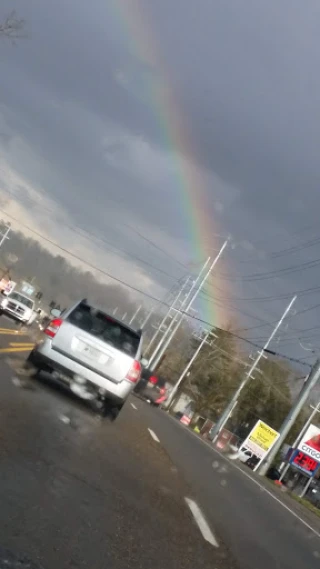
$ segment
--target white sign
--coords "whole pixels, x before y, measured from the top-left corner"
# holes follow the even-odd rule
[[[311,457],[320,463],[320,428],[314,425],[310,425],[308,429],[299,444],[297,448],[305,454]]]
[[[252,454],[252,463],[254,466],[254,470],[256,470],[262,461],[271,449],[274,444],[279,437],[279,433],[271,427],[265,423],[263,421],[259,420],[254,427],[244,442],[241,447],[241,451],[249,450]]]
[[[13,291],[17,284],[17,283],[13,281],[9,281],[9,282],[6,287],[3,291],[3,294],[6,296],[10,295],[12,291]]]
[[[35,291],[35,287],[31,284],[23,280],[21,288],[22,292],[29,296],[31,296],[33,295]]]

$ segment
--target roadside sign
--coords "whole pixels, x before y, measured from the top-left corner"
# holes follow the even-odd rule
[[[33,296],[33,295],[35,291],[35,287],[31,284],[25,281],[23,281],[21,287],[21,292],[29,296]]]
[[[290,464],[308,476],[313,478],[319,470],[320,463],[310,456],[306,454],[300,450],[296,450],[290,458]]]
[[[180,420],[181,423],[188,426],[190,424],[191,420],[191,418],[186,415],[183,415]]]
[[[308,429],[304,435],[298,446],[298,450],[302,451],[302,452],[318,462],[320,462],[320,428],[314,425],[310,425]]]
[[[254,470],[256,470],[262,461],[271,449],[274,444],[279,437],[279,433],[271,427],[259,419],[249,434],[247,438],[241,446],[241,450],[249,450],[252,452],[254,461]]]
[[[0,284],[0,290],[3,291],[5,290],[8,285],[10,281],[10,279],[5,277],[3,277],[2,279],[1,277]]]
[[[13,281],[9,281],[7,285],[3,291],[3,293],[6,297],[7,296],[13,291],[17,284],[17,283]]]

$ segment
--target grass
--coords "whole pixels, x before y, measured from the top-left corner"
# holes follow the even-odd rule
[[[304,498],[301,498],[290,491],[285,491],[285,495],[294,500],[316,515],[316,516],[320,518],[320,509],[315,506],[308,500]],[[263,479],[274,488],[276,488],[280,489],[280,487],[275,485],[274,481],[271,480],[267,478]]]
[[[308,509],[320,518],[320,509],[315,506],[308,501],[308,500],[295,495],[291,493],[292,494],[290,494],[293,499]]]

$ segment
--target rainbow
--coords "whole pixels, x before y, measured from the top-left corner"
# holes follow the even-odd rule
[[[173,83],[168,76],[168,72],[161,60],[160,51],[157,47],[150,25],[140,6],[140,0],[111,0],[113,24],[119,28],[119,37],[124,37],[130,53],[133,57],[148,68],[156,68],[161,81],[149,80],[146,86],[148,101],[166,146],[172,154],[175,165],[177,187],[181,195],[181,204],[183,208],[184,223],[188,230],[188,240],[192,246],[192,257],[199,268],[208,256],[214,256],[222,243],[221,238],[214,244],[214,235],[212,231],[212,220],[210,214],[211,206],[209,206],[205,180],[201,176],[200,170],[196,168],[194,164],[185,158],[194,154],[191,144],[191,138],[179,108],[174,98],[172,87]],[[214,301],[201,297],[201,304],[202,317],[214,325],[221,325],[226,324],[226,310],[221,308]],[[214,282],[218,281],[215,275]]]

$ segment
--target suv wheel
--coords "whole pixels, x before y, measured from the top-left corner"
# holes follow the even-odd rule
[[[112,421],[112,422],[116,420],[124,404],[120,404],[116,405],[111,402],[107,400],[104,401],[98,400],[95,403],[95,407],[96,409],[103,417],[107,418]]]

